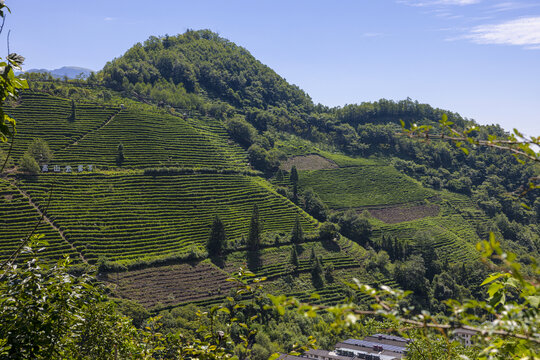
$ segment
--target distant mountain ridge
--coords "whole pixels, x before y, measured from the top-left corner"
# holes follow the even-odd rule
[[[24,72],[33,73],[49,73],[55,78],[62,78],[66,76],[70,79],[75,79],[82,73],[82,78],[86,78],[94,71],[87,68],[72,66],[64,66],[57,69],[52,70],[46,69],[33,69],[27,70]]]

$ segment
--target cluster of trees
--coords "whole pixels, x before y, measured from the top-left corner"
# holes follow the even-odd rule
[[[40,138],[35,138],[30,144],[22,157],[20,161],[20,166],[22,170],[28,173],[33,174],[37,174],[40,170],[40,166],[44,164],[48,164],[53,157],[53,154],[51,150],[46,141]]]

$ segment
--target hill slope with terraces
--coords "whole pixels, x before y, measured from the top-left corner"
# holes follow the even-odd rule
[[[153,38],[130,49],[124,56],[109,63],[97,77],[86,81],[31,80],[31,89],[22,93],[20,100],[4,108],[17,122],[18,134],[13,145],[1,144],[0,151],[10,154],[15,163],[0,179],[2,236],[0,257],[3,261],[31,231],[36,221],[41,221],[37,230],[48,243],[40,255],[51,262],[68,255],[80,270],[89,265],[98,265],[98,278],[108,284],[114,296],[134,300],[153,311],[193,303],[204,306],[223,301],[232,290],[227,275],[245,267],[259,277],[267,277],[266,289],[308,300],[313,292],[321,294],[320,303],[336,303],[348,297],[364,298],[344,285],[354,277],[373,285],[408,286],[399,269],[425,269],[420,279],[436,289],[437,275],[461,268],[465,276],[476,276],[478,254],[473,246],[492,230],[521,256],[538,255],[534,200],[528,199],[531,210],[513,206],[505,192],[528,176],[530,168],[505,161],[497,168],[492,152],[472,150],[470,158],[440,140],[422,144],[400,137],[399,117],[432,125],[443,111],[409,101],[397,103],[385,101],[333,109],[313,105],[308,96],[252,57],[247,51],[208,31],[190,32],[176,37]],[[34,138],[45,139],[54,155],[46,170],[31,175],[16,165]],[[209,256],[205,247],[215,215],[222,219],[228,239],[221,257]],[[247,240],[254,206],[258,208],[262,234],[259,248],[251,250]],[[298,221],[304,236],[300,243],[293,243],[291,234]],[[370,228],[363,237],[355,237],[349,224]],[[503,185],[499,171],[516,175]],[[449,113],[458,124],[468,124],[457,114]],[[493,182],[502,188],[487,196]],[[293,165],[298,173],[298,181],[291,178]],[[435,296],[428,290],[418,298]]]

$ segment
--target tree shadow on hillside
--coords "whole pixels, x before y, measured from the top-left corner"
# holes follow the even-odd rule
[[[222,269],[225,267],[225,263],[227,258],[226,254],[222,254],[224,255],[219,255],[211,256],[210,259],[213,264]]]
[[[341,249],[339,245],[333,240],[323,240],[320,242],[324,249],[330,252],[339,252]]]
[[[258,250],[248,250],[247,253],[247,265],[249,270],[253,272],[256,272],[258,268],[262,267],[262,261],[260,255],[260,251]]]

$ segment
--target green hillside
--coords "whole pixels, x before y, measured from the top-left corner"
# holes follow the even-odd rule
[[[268,278],[268,291],[291,294],[305,300],[314,292],[322,293],[321,303],[336,303],[350,296],[364,299],[342,285],[355,277],[368,284],[385,284],[415,290],[410,305],[443,312],[443,301],[477,291],[473,285],[487,270],[478,262],[474,245],[492,230],[526,262],[528,256],[538,257],[540,204],[530,193],[518,200],[512,192],[535,171],[491,150],[470,147],[470,156],[443,141],[421,142],[402,136],[398,120],[434,125],[444,112],[460,127],[474,124],[458,115],[407,99],[399,102],[383,100],[330,109],[313,103],[305,93],[256,60],[248,51],[205,29],[174,36],[152,37],[106,65],[102,71],[85,81],[58,81],[36,77],[18,102],[3,106],[19,125],[12,156],[14,163],[3,176],[1,187],[3,237],[0,250],[0,259],[6,259],[30,230],[42,211],[45,218],[39,229],[49,243],[42,256],[51,261],[68,254],[77,261],[100,265],[99,278],[109,284],[115,296],[134,300],[152,309],[169,308],[194,302],[204,306],[224,300],[232,291],[226,275],[241,267]],[[32,173],[18,161],[36,136],[47,141],[54,155],[48,166],[61,165],[62,172]],[[208,258],[206,244],[215,215],[223,221],[227,238],[224,254]],[[249,249],[247,241],[254,204],[259,207],[262,232],[260,248]],[[484,138],[503,131],[494,127],[480,127],[472,135]],[[291,234],[298,217],[305,236],[294,245]],[[293,166],[298,170],[298,183],[291,177]],[[54,189],[50,205],[46,207],[49,190]],[[440,284],[450,277],[456,284]],[[3,144],[0,148],[5,153],[10,144]],[[77,171],[64,172],[68,165]],[[80,174],[77,165],[86,165]]]
[[[390,166],[373,165],[369,166],[353,167],[331,170],[302,171],[299,177],[299,184],[301,188],[312,188],[331,209],[355,208],[366,206],[394,204],[422,200],[435,194],[431,191],[424,188],[409,178]]]
[[[119,111],[119,107],[108,105],[86,104],[77,104],[76,111],[76,119],[71,120],[72,108],[71,101],[65,98],[56,97],[40,92],[25,91],[22,95],[19,103],[4,108],[17,122],[17,128],[18,132],[11,157],[17,161],[33,139],[37,137],[45,139],[53,151],[58,151],[67,147],[75,142],[91,131],[97,130]],[[2,144],[3,149],[8,149],[8,144]]]
[[[55,174],[41,175],[36,179],[21,179],[20,185],[38,204],[44,205],[48,190],[54,182],[55,194],[47,211],[48,216],[63,230],[66,237],[89,261],[95,261],[101,256],[113,261],[137,260],[186,254],[193,250],[204,249],[213,217],[218,214],[226,225],[226,232],[230,240],[240,240],[242,235],[247,236],[250,217],[254,203],[259,206],[263,230],[267,232],[273,231],[290,232],[297,214],[301,217],[302,225],[307,233],[314,230],[316,222],[287,200],[261,185],[261,180],[253,177],[238,175],[214,174],[169,175],[155,176],[138,173],[113,173],[109,174]]]
[[[87,103],[75,103],[75,119],[70,119],[73,104],[69,100],[36,92],[25,92],[19,105],[7,107],[7,111],[18,123],[19,134],[12,153],[17,162],[33,138],[38,137],[45,139],[54,153],[54,159],[49,165],[67,165],[90,164],[105,168],[120,166],[131,168],[142,168],[168,166],[194,168],[203,168],[249,170],[246,154],[240,147],[230,141],[222,124],[212,119],[202,117],[192,118],[168,115],[157,110],[148,111]],[[123,145],[125,160],[120,163],[116,161],[119,143]],[[3,144],[4,149],[8,149],[9,144]]]
[[[111,121],[96,131],[90,133],[82,139],[71,145],[55,153],[56,161],[70,163],[85,163],[90,162],[101,167],[115,167],[142,168],[168,166],[193,168],[202,167],[220,169],[225,168],[241,170],[249,170],[246,155],[239,146],[229,143],[224,128],[219,124],[207,125],[194,120],[163,114],[126,109],[118,112]],[[118,164],[116,159],[119,144],[123,144],[125,160]]]
[[[379,160],[355,159],[342,156],[332,156],[336,165],[348,166],[343,168],[320,170],[309,170],[299,171],[299,182],[300,191],[312,189],[330,209],[341,210],[352,209],[358,213],[368,212],[374,229],[370,239],[373,244],[380,244],[383,240],[383,236],[391,236],[414,247],[416,234],[428,231],[435,239],[432,245],[441,259],[451,262],[466,262],[478,259],[474,244],[481,240],[479,236],[487,236],[486,232],[478,230],[487,228],[487,219],[466,196],[428,189],[401,173],[391,166],[385,165]],[[299,166],[305,166],[300,161]]]
[[[31,235],[41,216],[37,209],[29,203],[29,199],[18,190],[15,186],[4,180],[0,180],[0,224],[2,231],[2,235],[0,239],[0,259],[5,260],[18,248],[22,240]],[[44,221],[36,229],[35,234],[42,234],[44,239],[48,244],[43,246],[43,251],[40,252],[42,256],[49,260],[61,258],[64,255],[69,255],[76,263],[81,261],[76,250],[64,239],[60,235],[50,224]],[[26,254],[22,253],[21,259],[27,259],[32,254]]]

